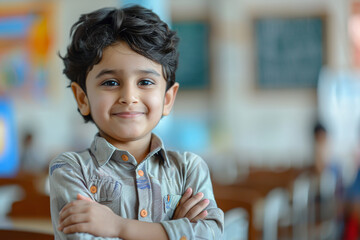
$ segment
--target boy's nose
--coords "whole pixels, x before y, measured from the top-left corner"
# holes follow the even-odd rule
[[[138,97],[136,95],[136,91],[130,87],[124,88],[119,99],[119,102],[123,104],[130,104],[137,103],[138,101]]]

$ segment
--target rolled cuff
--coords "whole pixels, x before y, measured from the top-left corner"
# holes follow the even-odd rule
[[[195,223],[191,223],[186,217],[181,219],[173,220],[161,222],[161,223],[168,235],[169,239],[174,240],[185,240],[206,239],[210,240],[212,239],[216,240],[221,239],[222,232],[215,220],[200,220]]]

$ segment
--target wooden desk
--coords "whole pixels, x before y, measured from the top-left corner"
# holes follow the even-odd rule
[[[19,239],[36,240],[47,240],[54,239],[53,232],[52,224],[51,223],[51,219],[37,218],[5,218],[0,220],[0,239],[8,239],[15,240]]]
[[[308,170],[306,169],[292,169],[276,170],[276,171],[269,169],[250,169],[249,175],[244,179],[239,180],[231,185],[224,185],[213,182],[213,186],[215,198],[219,207],[225,212],[236,207],[240,207],[244,209],[248,212],[249,219],[249,224],[248,235],[250,240],[261,239],[262,235],[262,229],[256,229],[254,222],[257,204],[262,202],[270,191],[279,187],[291,190],[294,180],[303,172]]]
[[[10,212],[6,218],[0,218],[0,239],[7,239],[16,240],[20,239],[35,240],[47,240],[54,239],[50,213],[50,198],[44,193],[45,185],[39,187],[39,183],[44,182],[43,180],[46,179],[47,174],[38,175],[19,173],[18,175],[12,178],[0,178],[0,186],[16,185],[22,189],[24,193],[23,199],[13,202]]]
[[[53,228],[52,224],[51,219],[41,218],[26,218],[12,217],[14,218],[9,218],[9,221],[13,228],[16,229],[24,230],[29,231],[33,231],[43,233],[53,234]]]
[[[300,168],[278,169],[274,170],[270,169],[260,168],[250,168],[248,176],[244,179],[240,179],[233,184],[239,188],[251,189],[255,190],[263,195],[264,197],[272,190],[279,187],[287,189],[291,189],[294,181],[300,174],[309,170],[307,169]]]
[[[27,231],[12,229],[0,229],[0,239],[4,239],[19,240],[25,240],[23,239],[30,240],[53,240],[54,238],[54,236],[50,234],[34,232],[32,231]]]
[[[45,184],[40,190],[39,182],[43,182],[47,175],[45,174],[36,175],[32,174],[19,173],[18,175],[12,178],[0,178],[0,186],[12,185],[16,185],[20,187],[24,192],[24,199],[17,201],[13,203],[11,211],[9,215],[10,217],[19,218],[33,218],[37,219],[41,218],[50,219],[50,200],[49,196],[44,193]]]

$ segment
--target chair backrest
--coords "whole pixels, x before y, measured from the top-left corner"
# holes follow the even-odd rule
[[[20,186],[13,184],[11,184],[9,185],[0,186],[0,207],[1,205],[0,212],[0,217],[6,217],[6,216],[11,210],[11,209],[13,202],[21,200],[24,196],[24,192]]]
[[[35,232],[19,230],[15,229],[0,229],[0,239],[19,240],[25,240],[23,239],[30,240],[53,240],[54,238],[55,237],[51,234]]]
[[[321,221],[336,217],[335,207],[336,205],[336,191],[337,179],[335,173],[328,169],[325,169],[322,173],[320,177],[320,184],[319,188],[321,204],[321,213],[320,211],[321,217]]]
[[[287,190],[280,188],[275,188],[267,195],[265,199],[263,223],[263,240],[278,240],[278,227],[281,220],[288,220],[291,213],[289,203],[289,194]]]
[[[310,238],[308,229],[311,225],[315,223],[315,199],[317,186],[314,177],[309,173],[303,173],[294,181],[293,192],[293,205],[292,217],[293,225],[293,240],[302,239],[306,239]]]
[[[225,212],[224,217],[224,240],[246,240],[248,239],[249,219],[248,214],[246,210],[242,208],[235,208]]]

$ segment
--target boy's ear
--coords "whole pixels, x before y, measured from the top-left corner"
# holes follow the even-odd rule
[[[74,82],[72,82],[71,85],[72,90],[78,106],[78,108],[80,112],[83,116],[86,116],[90,114],[90,107],[88,99],[86,94],[82,88],[81,89],[80,85]]]
[[[163,116],[166,116],[170,114],[172,107],[175,101],[176,95],[178,91],[179,85],[176,81],[173,86],[168,89],[165,94],[164,103],[163,112]]]

